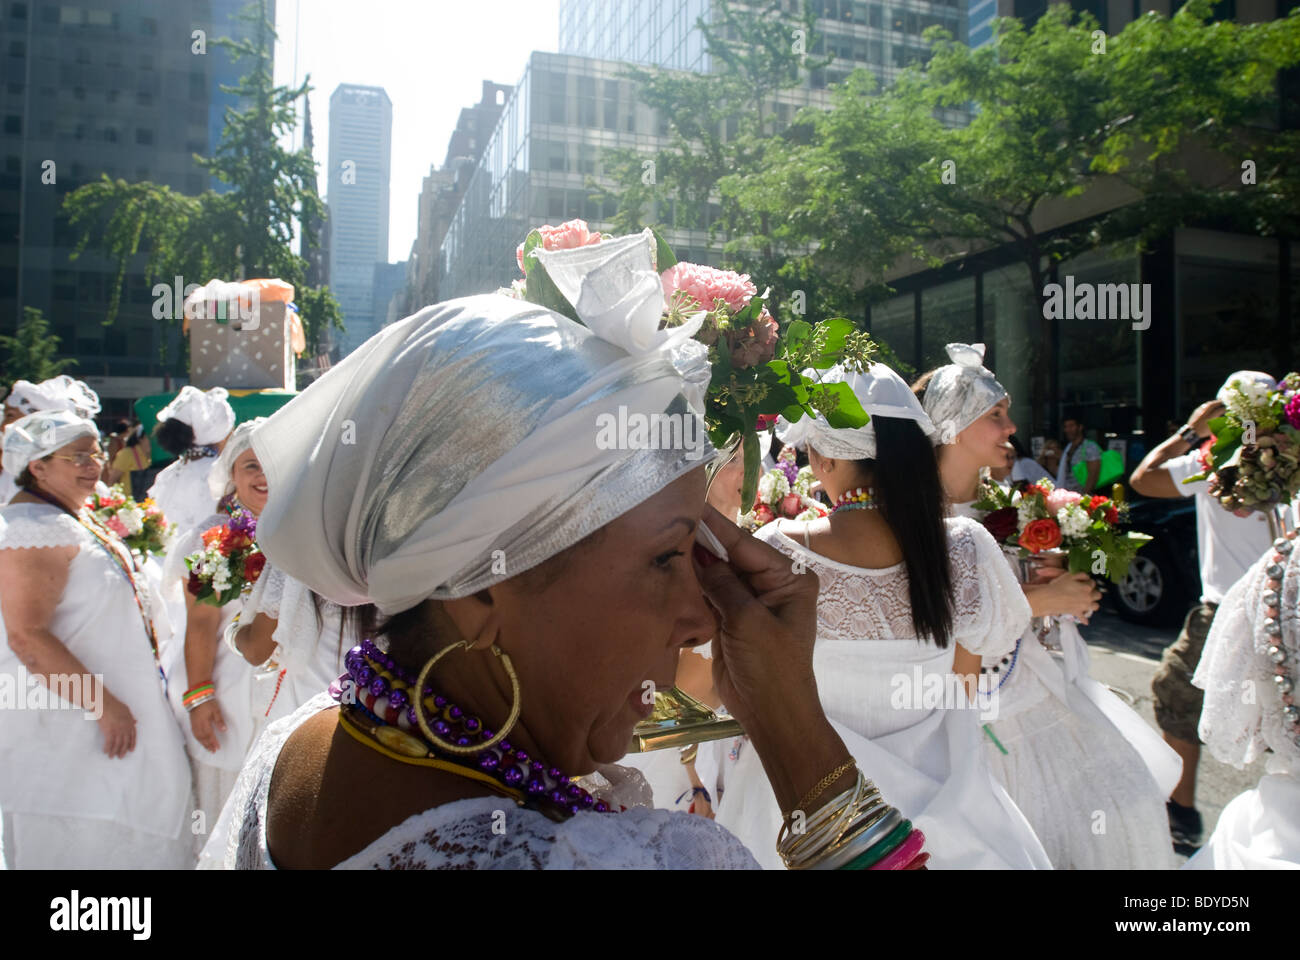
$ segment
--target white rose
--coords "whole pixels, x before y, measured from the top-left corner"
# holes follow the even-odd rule
[[[143,530],[144,522],[144,512],[138,509],[123,507],[116,512],[117,517],[124,526],[130,536],[138,535]]]

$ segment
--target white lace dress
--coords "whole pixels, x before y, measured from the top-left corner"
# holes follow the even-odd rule
[[[49,505],[21,503],[0,508],[0,549],[77,547],[66,585],[49,630],[93,673],[101,675],[108,691],[127,705],[136,720],[137,744],[124,758],[112,759],[103,752],[103,737],[98,724],[79,709],[48,709],[24,698],[35,685],[5,639],[0,644],[0,679],[14,683],[29,709],[5,710],[0,727],[0,806],[3,810],[3,859],[10,868],[86,869],[105,868],[181,868],[192,862],[190,824],[190,775],[181,738],[166,701],[155,662],[133,593],[121,567],[108,555],[106,548],[72,517]],[[63,701],[51,694],[50,704]]]
[[[1226,595],[1217,612],[1192,683],[1206,691],[1198,733],[1206,746],[1219,761],[1241,768],[1268,752],[1266,771],[1255,788],[1239,795],[1225,807],[1209,840],[1184,869],[1300,869],[1300,745],[1284,723],[1281,698],[1274,681],[1274,665],[1266,655],[1271,639],[1264,633],[1266,573],[1274,552],[1271,548]],[[1284,569],[1280,607],[1283,649],[1287,652],[1288,675],[1295,683],[1300,656],[1300,548],[1293,548]]]
[[[1027,821],[992,777],[980,745],[981,709],[959,706],[961,695],[951,674],[956,645],[943,648],[916,638],[912,622],[906,569],[903,563],[871,571],[825,559],[784,534],[780,522],[764,526],[755,536],[805,564],[821,580],[814,665],[821,703],[865,775],[876,783],[884,797],[925,833],[932,869],[1047,868],[1051,865]],[[990,535],[971,520],[947,520],[954,591],[954,640],[976,654],[1006,645],[1028,624],[1030,609]],[[717,821],[741,838],[766,868],[782,867],[774,848],[782,816],[755,752],[742,751],[717,812]]]
[[[177,725],[182,729],[192,766],[197,809],[203,813],[195,832],[196,854],[219,815],[249,751],[266,722],[265,711],[274,682],[274,676],[259,683],[253,667],[222,640],[226,629],[245,604],[247,599],[235,599],[221,607],[212,677],[217,702],[227,729],[216,733],[220,747],[211,753],[195,738],[188,713],[183,706],[183,695],[190,687],[185,658],[184,584],[188,575],[183,557],[202,548],[202,532],[214,526],[224,525],[230,517],[213,513],[175,539],[163,565],[163,589],[169,610],[181,609],[169,641],[161,645],[161,662],[168,678],[168,696]]]
[[[176,535],[182,535],[216,510],[218,499],[213,497],[208,487],[208,474],[216,462],[215,457],[204,457],[192,460],[177,459],[158,474],[148,493],[162,511],[167,522],[176,525]]]
[[[1165,803],[1179,776],[1182,761],[1140,716],[1089,675],[1087,647],[1076,625],[1060,622],[1061,656],[1053,657],[1029,628],[1014,642],[986,651],[984,666],[1001,665],[1000,676],[1007,677],[996,696],[997,717],[991,721],[982,745],[994,772],[1034,828],[1057,869],[1172,869],[1175,865]],[[970,504],[955,504],[958,516],[976,516]],[[1016,659],[1008,677],[1003,660],[1014,652]],[[1011,570],[1014,561],[1001,554],[998,561]]]
[[[335,869],[744,869],[756,867],[752,856],[736,838],[706,818],[636,806],[616,814],[581,813],[559,824],[537,812],[517,807],[503,798],[486,797],[458,801],[430,809],[399,824],[363,850],[336,865]],[[271,725],[259,741],[231,797],[228,811],[237,826],[222,841],[222,848],[204,850],[204,859],[235,869],[276,869],[266,846],[266,812],[271,779],[281,748],[295,729],[316,713],[336,706],[326,693],[308,700],[296,713]],[[605,769],[614,781],[614,791],[604,795],[614,803],[648,798],[644,782],[633,772],[614,767]]]

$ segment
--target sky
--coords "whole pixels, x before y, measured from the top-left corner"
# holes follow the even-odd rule
[[[325,191],[324,169],[327,162],[329,97],[341,82],[384,87],[393,105],[392,155],[391,160],[389,261],[406,260],[417,231],[419,191],[432,163],[441,165],[461,109],[479,102],[483,80],[513,85],[519,80],[531,50],[557,50],[559,0],[277,0],[276,83],[289,84],[295,79],[295,48],[298,80],[310,73],[313,132],[322,195]]]

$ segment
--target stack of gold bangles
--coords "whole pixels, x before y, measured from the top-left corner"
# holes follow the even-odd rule
[[[786,815],[776,848],[789,869],[903,870],[920,869],[931,856],[923,850],[925,835],[896,809],[885,803],[877,788],[859,770],[853,786],[808,816],[802,812],[844,774],[855,768],[856,764],[850,760],[836,768],[805,796],[795,810]]]

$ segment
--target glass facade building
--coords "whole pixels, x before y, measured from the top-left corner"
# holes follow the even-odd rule
[[[374,289],[376,264],[388,264],[392,104],[383,88],[341,84],[330,97],[327,201],[330,225],[329,284],[338,300],[347,330],[338,339],[343,356],[360,345],[382,326],[387,314],[376,316]]]
[[[153,287],[143,280],[143,254],[128,266],[116,323],[103,326],[117,265],[91,250],[71,261],[78,237],[61,213],[66,195],[103,174],[130,182],[151,181],[193,196],[212,186],[211,177],[194,162],[193,155],[209,155],[219,138],[225,110],[236,99],[217,88],[238,78],[247,64],[233,63],[213,41],[223,36],[249,37],[250,26],[234,17],[247,0],[0,0],[0,269],[0,333],[12,335],[27,305],[41,310],[59,339],[59,354],[77,359],[70,371],[100,392],[105,418],[126,413],[135,397],[164,389],[168,377],[185,378],[179,324],[155,320]],[[195,51],[192,30],[205,30],[206,52]],[[275,1],[267,0],[268,18],[275,20]],[[186,277],[182,284],[211,279]]]

